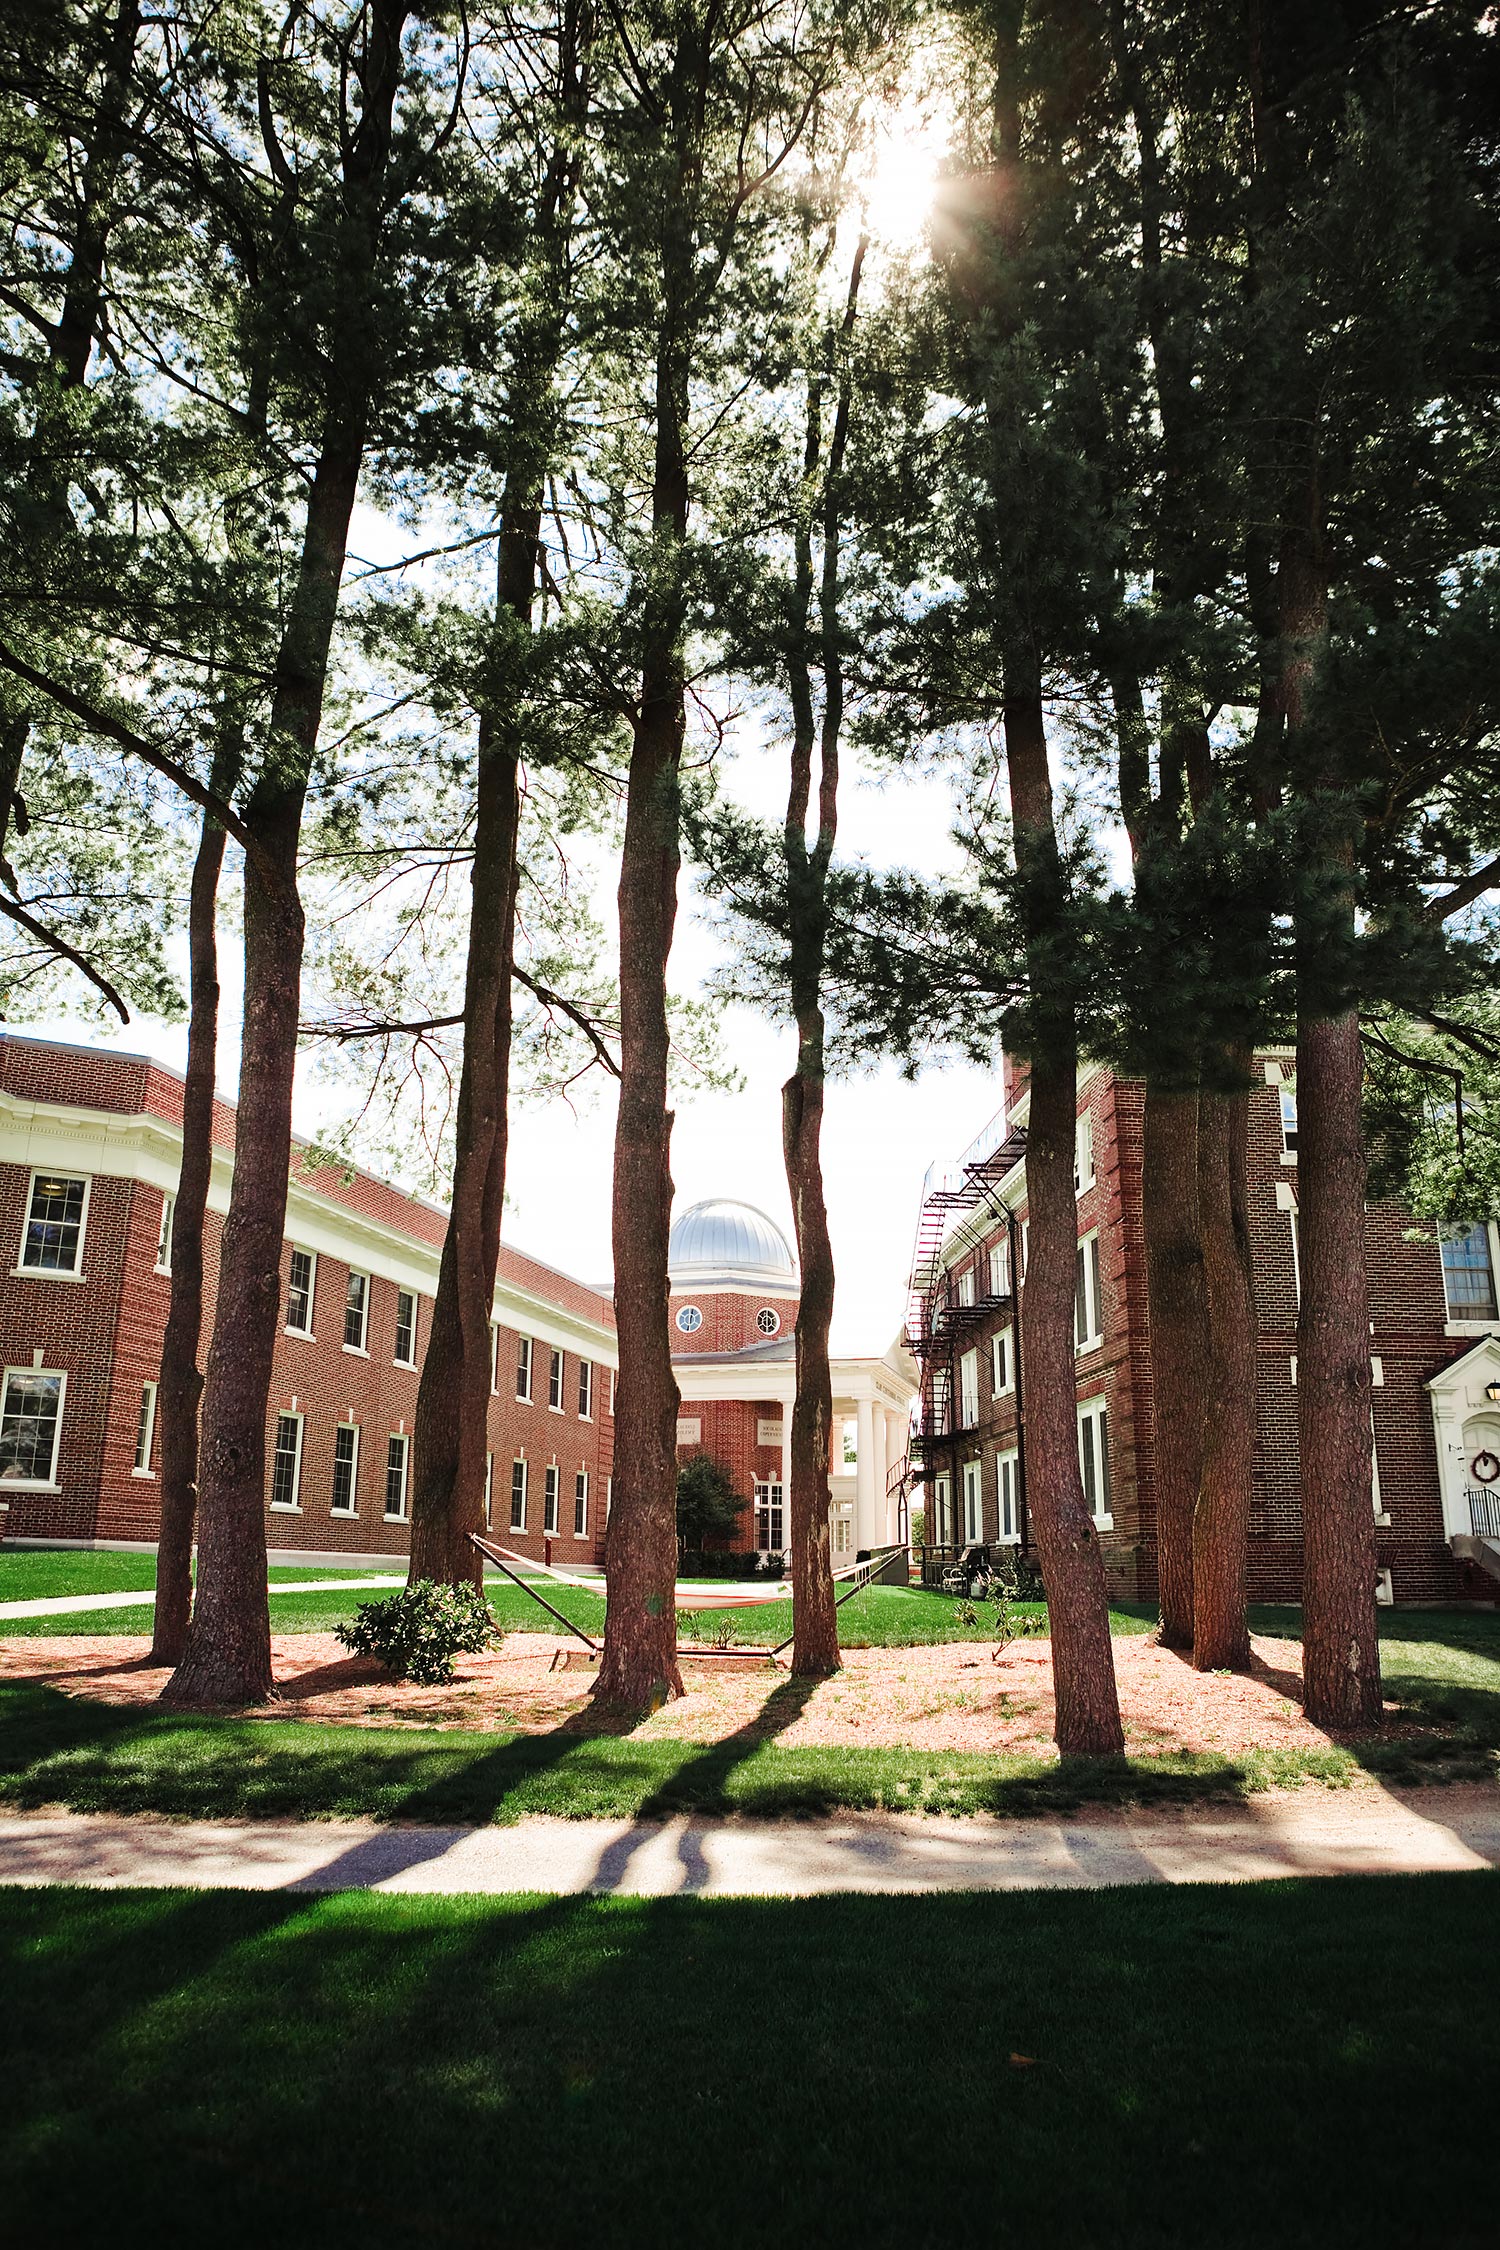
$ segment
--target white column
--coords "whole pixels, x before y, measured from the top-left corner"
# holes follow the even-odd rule
[[[871,1545],[885,1544],[887,1538],[886,1480],[887,1476],[887,1438],[885,1410],[877,1403],[872,1409],[873,1465],[874,1488]]]
[[[901,1464],[906,1454],[905,1432],[899,1416],[887,1410],[885,1416],[887,1475]],[[898,1534],[898,1500],[893,1496],[887,1496],[885,1519],[887,1541],[894,1541]]]
[[[867,1548],[876,1544],[874,1408],[872,1399],[860,1398],[857,1403],[856,1520],[856,1548]]]

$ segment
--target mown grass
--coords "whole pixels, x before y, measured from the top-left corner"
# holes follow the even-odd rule
[[[1494,2231],[1492,2152],[1479,2092],[1500,2070],[1500,2015],[1477,2002],[1473,1965],[1489,1956],[1500,1876],[1481,1874],[1066,1893],[790,1900],[518,1899],[58,1890],[0,1893],[0,2153],[7,2231],[16,2242],[85,2242],[103,2230],[112,2245],[317,2243],[320,2250],[400,2250],[430,2243],[657,2246],[707,2240],[739,2250],[810,2240],[831,2250],[1043,2242],[1060,2250],[1430,2250],[1488,2250]]]

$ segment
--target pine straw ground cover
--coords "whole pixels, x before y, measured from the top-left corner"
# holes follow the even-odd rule
[[[460,1659],[454,1684],[426,1689],[395,1682],[324,1635],[281,1636],[274,1644],[279,1702],[243,1717],[186,1718],[156,1705],[166,1673],[146,1667],[140,1639],[74,1636],[0,1644],[0,1803],[217,1817],[261,1813],[491,1821],[537,1811],[571,1816],[725,1810],[771,1814],[855,1807],[955,1812],[1053,1810],[1090,1800],[1189,1800],[1311,1781],[1345,1787],[1369,1770],[1388,1780],[1486,1779],[1500,1772],[1500,1637],[1493,1620],[1460,1618],[1445,1641],[1387,1641],[1388,1723],[1378,1743],[1338,1740],[1309,1725],[1300,1711],[1300,1643],[1261,1635],[1251,1677],[1199,1673],[1143,1636],[1115,1642],[1129,1757],[1125,1766],[1059,1765],[1051,1743],[1050,1646],[1040,1641],[1015,1642],[998,1663],[973,1643],[847,1651],[845,1672],[827,1683],[790,1680],[784,1671],[687,1668],[688,1695],[637,1724],[606,1719],[591,1707],[588,1674],[552,1668],[562,1642],[514,1633],[493,1653]]]
[[[1494,2241],[1493,2152],[1481,2094],[1500,2072],[1500,2020],[1475,1977],[1492,1950],[1500,1875],[1481,1873],[1067,1893],[791,1900],[485,1899],[137,1891],[0,1893],[0,2156],[8,2231],[17,2243],[108,2241],[114,2250],[206,2242],[392,2250],[429,2244],[774,2246],[811,2240],[832,2250],[909,2250],[1016,2243],[1085,2250],[1475,2250]]]

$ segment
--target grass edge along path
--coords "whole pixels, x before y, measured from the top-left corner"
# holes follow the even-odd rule
[[[92,1702],[29,1684],[0,1689],[0,1807],[192,1818],[347,1818],[483,1825],[539,1814],[570,1818],[667,1817],[682,1813],[783,1817],[860,1810],[961,1814],[1057,1813],[1090,1803],[1166,1804],[1238,1799],[1278,1786],[1349,1786],[1364,1768],[1388,1781],[1473,1780],[1496,1772],[1494,1754],[1465,1739],[1305,1750],[1253,1750],[1237,1755],[1180,1752],[1134,1757],[1121,1764],[991,1753],[834,1746],[785,1747],[744,1735],[709,1745],[568,1731],[508,1734],[449,1729],[352,1727],[291,1720],[208,1717]],[[790,1716],[799,1689],[781,1688]]]

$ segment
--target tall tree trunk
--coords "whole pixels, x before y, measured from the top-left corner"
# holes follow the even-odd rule
[[[188,918],[190,1014],[182,1119],[182,1152],[171,1230],[169,1302],[158,1382],[158,1414],[161,1430],[160,1518],[151,1662],[175,1666],[184,1652],[191,1608],[193,1538],[197,1503],[199,1407],[203,1389],[201,1365],[205,1217],[211,1177],[219,998],[216,925],[219,882],[225,846],[225,831],[205,812],[191,881]],[[223,799],[232,796],[241,763],[237,754],[216,756],[209,786]]]
[[[1194,1632],[1194,1514],[1202,1474],[1209,1353],[1209,1307],[1199,1201],[1199,1093],[1147,1085],[1144,1110],[1142,1202],[1146,1252],[1154,1430],[1152,1457],[1162,1644],[1190,1649]]]
[[[1052,1642],[1057,1744],[1063,1755],[1122,1755],[1124,1747],[1112,1655],[1107,1594],[1096,1527],[1085,1502],[1079,1466],[1074,1325],[1077,1223],[1074,1177],[1077,1095],[1077,1016],[1070,996],[1056,993],[1055,954],[1063,890],[1042,702],[1036,685],[1023,695],[1007,690],[1004,724],[1023,925],[1032,956],[1030,1098],[1026,1156],[1029,1248],[1022,1336],[1028,1511],[1046,1589]]]
[[[820,1145],[824,1084],[821,1062],[822,1011],[805,1011],[798,1023],[799,1066],[783,1088],[783,1146],[798,1243],[801,1290],[795,1333],[796,1386],[792,1417],[790,1518],[794,1637],[791,1669],[796,1676],[827,1677],[841,1669],[830,1550],[831,1472],[833,1405],[829,1346],[835,1279],[824,1192]]]
[[[1246,1670],[1250,1656],[1247,1616],[1247,1554],[1256,1422],[1257,1327],[1253,1292],[1247,1196],[1248,1091],[1203,1093],[1199,1109],[1199,1188],[1211,1346],[1205,1371],[1208,1408],[1201,1485],[1193,1518],[1193,1664],[1200,1670]],[[1250,1056],[1240,1055],[1235,1063],[1248,1070]]]

